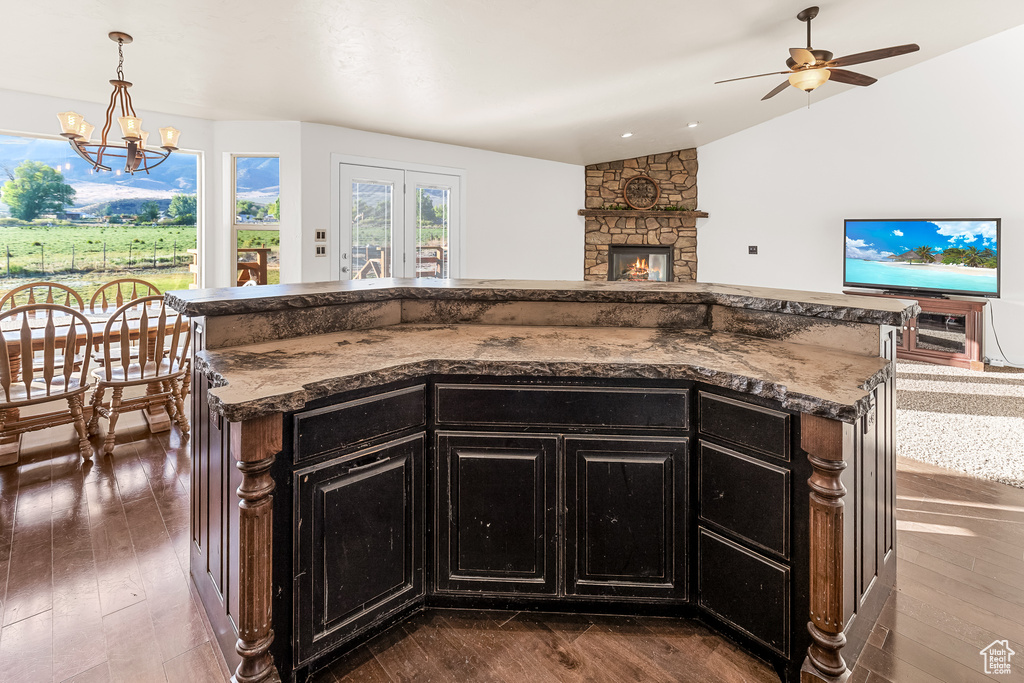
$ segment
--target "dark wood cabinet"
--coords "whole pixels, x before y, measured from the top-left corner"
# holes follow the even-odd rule
[[[803,502],[807,500],[805,485],[810,474],[806,458],[798,456],[799,419],[764,402],[718,390],[702,390],[698,392],[697,505],[697,606],[747,638],[783,658],[805,651],[810,639],[805,627],[809,593],[803,582],[808,560],[805,547],[797,546],[799,552],[794,552],[794,538],[807,537]],[[786,666],[788,679],[796,680],[797,662],[790,660]]]
[[[352,638],[355,634],[389,615],[416,603],[424,595],[424,434],[420,433],[368,448],[293,472],[296,516],[296,599],[295,603],[296,665],[302,664]]]
[[[566,594],[607,598],[642,598],[683,601],[687,600],[687,535],[689,463],[687,438],[603,437],[573,438],[565,438],[566,506]]]
[[[437,436],[437,457],[435,488],[437,590],[441,591],[501,594],[555,594],[557,586],[556,538],[557,510],[556,466],[557,438],[553,436],[530,437],[505,434],[472,434],[457,432],[439,432]]]
[[[800,661],[792,656],[807,649],[807,556],[793,539],[807,537],[806,485],[810,469],[798,446],[799,418],[770,402],[690,383],[551,381],[489,378],[463,382],[449,378],[357,391],[322,400],[286,418],[282,472],[274,476],[290,513],[291,565],[275,566],[274,584],[288,591],[287,626],[275,620],[275,631],[292,633],[290,648],[279,651],[299,680],[326,660],[424,605],[516,607],[545,604],[555,609],[632,609],[703,615],[773,661],[793,680]],[[198,438],[219,439],[212,423]]]
[[[789,559],[791,514],[790,471],[784,467],[708,442],[702,442],[700,446],[698,469],[699,518],[702,524],[715,527],[729,535],[733,535],[763,550],[769,551],[785,559]]]
[[[706,529],[700,529],[698,544],[698,589],[700,606],[735,627],[748,636],[786,657],[790,654],[791,604],[790,568]]]

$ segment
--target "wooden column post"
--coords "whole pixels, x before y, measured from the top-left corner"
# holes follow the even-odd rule
[[[231,451],[243,476],[237,492],[239,499],[239,576],[238,639],[235,648],[241,659],[232,679],[233,683],[258,683],[281,680],[268,650],[274,638],[272,620],[273,492],[275,485],[269,471],[282,447],[282,415],[276,414],[229,425]]]
[[[844,497],[847,491],[839,478],[846,465],[843,459],[843,422],[806,415],[801,415],[801,446],[807,453],[813,472],[808,482],[810,489],[809,529],[810,541],[810,619],[808,626],[812,641],[801,669],[801,683],[829,682],[842,683],[851,676],[840,651],[846,643],[843,605],[844,539]]]

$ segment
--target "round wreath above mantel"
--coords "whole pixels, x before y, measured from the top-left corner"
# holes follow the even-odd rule
[[[638,175],[627,180],[623,187],[623,198],[627,205],[634,209],[639,210],[649,209],[656,205],[660,194],[660,189],[658,185],[651,177],[644,175]]]

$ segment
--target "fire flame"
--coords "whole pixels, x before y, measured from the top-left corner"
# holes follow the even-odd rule
[[[647,258],[638,257],[632,264],[624,266],[619,277],[621,279],[632,281],[664,281],[665,277],[662,268],[649,263]]]
[[[649,270],[647,260],[638,257],[636,261],[628,267],[626,274],[626,279],[631,280],[647,280],[649,276]]]

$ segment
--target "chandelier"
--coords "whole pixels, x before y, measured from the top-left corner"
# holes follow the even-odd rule
[[[119,60],[115,79],[108,81],[114,87],[106,113],[105,123],[98,142],[90,139],[95,127],[86,122],[81,114],[70,111],[58,113],[62,131],[61,135],[67,138],[75,151],[96,170],[110,171],[110,159],[125,159],[124,172],[131,174],[138,170],[150,171],[164,161],[177,148],[180,131],[172,127],[159,128],[160,146],[156,148],[147,146],[149,133],[142,129],[142,120],[136,116],[128,90],[133,83],[124,80],[122,46],[133,41],[131,36],[122,32],[110,32],[107,37],[118,43]],[[121,142],[108,143],[108,134],[112,126],[112,116],[117,104],[120,108],[120,115],[117,119],[121,132]]]

